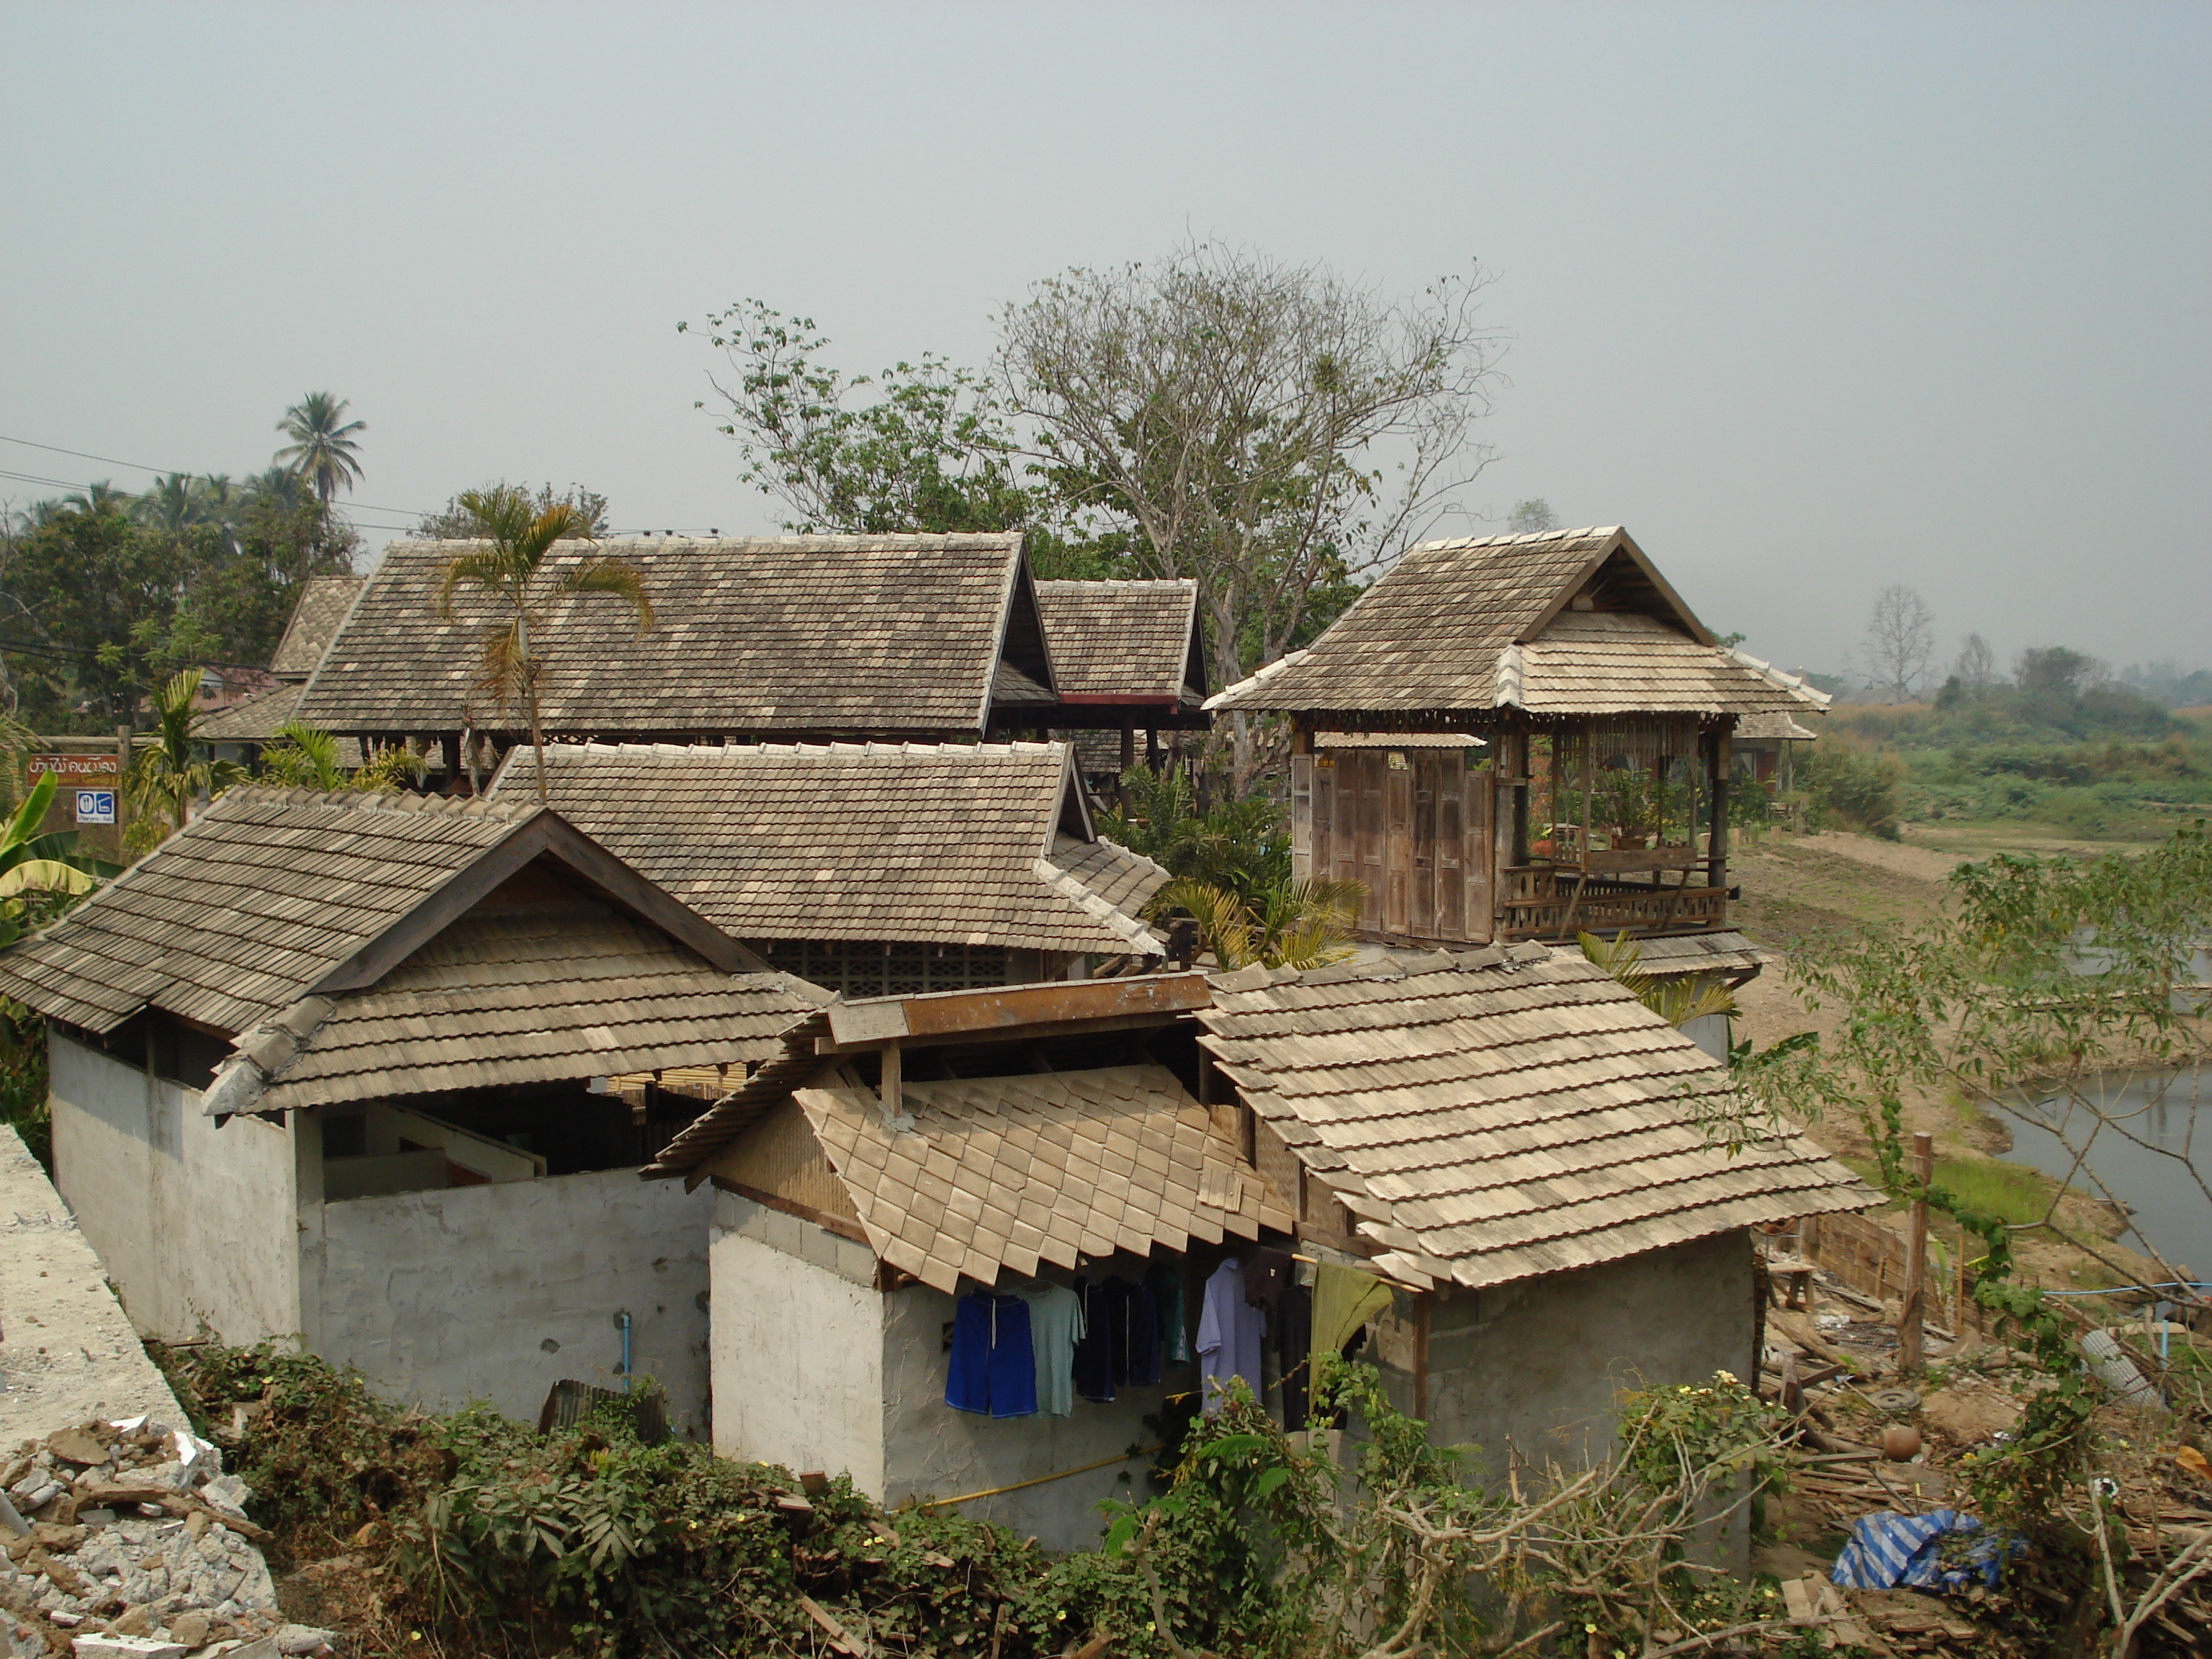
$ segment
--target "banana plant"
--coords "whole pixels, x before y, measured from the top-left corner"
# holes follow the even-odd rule
[[[99,872],[93,864],[73,853],[75,835],[66,832],[42,836],[39,830],[58,788],[52,774],[43,775],[0,831],[0,945],[13,942],[25,932],[40,896],[58,896],[64,900],[83,896],[97,884]]]

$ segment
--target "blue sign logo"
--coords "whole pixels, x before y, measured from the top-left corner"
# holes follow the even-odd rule
[[[98,824],[114,825],[117,822],[117,793],[112,790],[80,790],[76,792],[76,822],[80,824]]]

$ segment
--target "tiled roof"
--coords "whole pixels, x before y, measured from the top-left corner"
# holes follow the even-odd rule
[[[1134,917],[1170,878],[1167,869],[1105,837],[1089,843],[1065,835],[1056,837],[1054,849],[1047,860],[1117,910]]]
[[[1809,1213],[1870,1207],[1880,1199],[1811,1141],[1792,1133],[1729,1153],[1706,1143],[1697,1115],[1727,1103],[1728,1072],[1581,956],[1524,945],[1432,957],[1413,965],[1243,972],[1213,976],[1212,1006],[1198,1011],[1211,1048],[1252,1107],[1351,1211],[1358,1231],[1382,1247],[1376,1265],[1403,1281],[1483,1286],[1611,1261],[1747,1224]]]
[[[1135,911],[1166,877],[1148,861],[1061,833],[1071,817],[1088,832],[1064,744],[672,745],[548,745],[550,799],[567,819],[726,932],[738,939],[927,942],[1052,951],[1160,955],[1164,945]],[[515,750],[495,787],[493,799],[525,796],[534,789],[534,759],[526,749]]]
[[[465,915],[369,988],[344,994],[270,1079],[256,1109],[285,1109],[404,1094],[550,1081],[710,1062],[765,1060],[783,1052],[776,1036],[827,994],[778,974],[729,975],[707,963],[661,933],[603,904],[581,902]]]
[[[1766,668],[1717,647],[1623,531],[1619,526],[1430,543],[1413,550],[1374,583],[1314,645],[1218,693],[1208,708],[1428,714],[1511,706],[1553,714],[1612,712],[1749,713],[1796,706],[1809,699]],[[1599,609],[1575,612],[1569,603],[1587,589]],[[1637,674],[1649,681],[1637,697]]]
[[[1634,613],[1568,611],[1553,618],[1534,641],[1509,647],[1501,661],[1501,687],[1517,668],[1518,690],[1511,701],[1533,714],[1582,715],[1629,713],[1783,714],[1804,705],[1800,698],[1747,669],[1718,647],[1698,643],[1655,617]]]
[[[287,683],[200,718],[196,729],[200,739],[211,743],[267,744],[276,740],[280,727],[295,718],[303,684]],[[356,769],[365,764],[360,740],[351,736],[335,737],[339,765]]]
[[[1287,1232],[1292,1217],[1236,1146],[1164,1066],[1134,1065],[1083,1071],[904,1084],[903,1105],[912,1127],[890,1125],[874,1092],[860,1087],[811,1087],[794,1095],[853,1201],[878,1257],[949,1293],[962,1276],[993,1284],[1003,1271],[1031,1277],[1042,1261],[1072,1271],[1079,1255],[1147,1255],[1155,1245],[1178,1252],[1229,1236],[1254,1239],[1263,1226]]]
[[[1693,973],[1732,975],[1753,973],[1779,958],[1777,954],[1756,945],[1739,932],[1725,931],[1637,939],[1638,972],[1650,977],[1668,977]]]
[[[1197,583],[1187,580],[1063,580],[1036,583],[1038,601],[1061,695],[1182,696],[1187,693],[1196,617]]]
[[[280,678],[303,680],[317,667],[367,579],[357,575],[323,575],[308,578],[299,596],[284,632],[270,661],[270,672]]]
[[[558,544],[540,574],[545,619],[536,641],[544,663],[541,699],[546,728],[562,733],[980,732],[1002,656],[1042,694],[1052,684],[1018,534],[617,540]],[[476,589],[457,589],[450,620],[437,603],[442,572],[454,556],[482,544],[409,540],[392,544],[313,678],[301,706],[305,717],[331,730],[360,732],[521,729],[520,714],[489,705],[473,689],[480,636],[494,614]],[[550,590],[560,574],[591,559],[620,559],[641,568],[658,621],[641,636],[625,605],[599,595],[558,596]]]
[[[1734,734],[1738,739],[1810,741],[1817,738],[1818,733],[1798,724],[1786,712],[1746,716],[1739,721]]]
[[[316,794],[307,791],[246,788],[229,791],[180,831],[52,926],[0,955],[0,990],[46,1015],[98,1032],[111,1030],[148,1006],[222,1030],[238,1032],[285,1007],[541,811],[535,803],[452,802],[437,797]]]

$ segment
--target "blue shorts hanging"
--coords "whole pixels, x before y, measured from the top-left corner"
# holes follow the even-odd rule
[[[952,1408],[1004,1419],[1036,1413],[1035,1364],[1027,1301],[1019,1297],[977,1292],[958,1300],[945,1398]]]

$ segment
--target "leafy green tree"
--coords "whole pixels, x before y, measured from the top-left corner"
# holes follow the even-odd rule
[[[545,603],[556,596],[596,594],[620,600],[633,611],[641,635],[653,625],[653,611],[639,568],[618,558],[592,558],[565,568],[549,584],[535,580],[545,557],[560,540],[586,537],[587,527],[574,503],[558,502],[541,511],[530,495],[516,487],[501,485],[489,490],[465,492],[458,499],[488,547],[458,555],[447,564],[439,596],[442,611],[450,617],[455,591],[465,585],[483,592],[501,617],[483,634],[477,685],[504,707],[520,706],[526,715],[537,761],[537,782],[540,801],[549,799],[538,690],[542,664],[535,641],[543,641],[550,620]]]
[[[277,430],[292,441],[276,453],[276,459],[308,483],[326,507],[339,489],[351,489],[363,476],[358,459],[359,434],[366,430],[366,422],[345,420],[350,404],[325,391],[307,393],[300,403],[289,407],[277,423]]]
[[[154,697],[154,743],[137,752],[126,786],[133,810],[142,823],[152,823],[167,816],[178,830],[185,826],[194,800],[216,794],[246,778],[244,769],[234,762],[210,758],[198,734],[199,714],[194,704],[201,680],[198,671],[188,669],[175,675]]]
[[[927,353],[873,376],[848,376],[819,360],[830,343],[811,318],[788,318],[755,299],[708,317],[702,331],[731,365],[732,380],[714,380],[721,431],[738,441],[744,463],[740,479],[782,501],[793,514],[783,526],[795,532],[868,533],[1002,532],[1036,526],[1051,515],[1052,500],[1024,479],[1016,434],[988,382],[970,371]]]
[[[511,486],[503,479],[482,487],[475,495],[488,495],[504,489],[518,489],[528,502],[534,515],[542,515],[562,505],[572,508],[583,527],[575,533],[596,540],[610,534],[607,498],[574,483],[564,494],[556,495],[550,483],[539,487],[532,495],[527,484]],[[409,535],[414,538],[450,540],[471,538],[482,534],[477,517],[463,505],[463,495],[456,494],[441,512],[424,515]]]
[[[1562,527],[1560,520],[1547,499],[1531,498],[1516,503],[1509,519],[1508,528],[1510,533],[1524,535],[1557,531]]]

